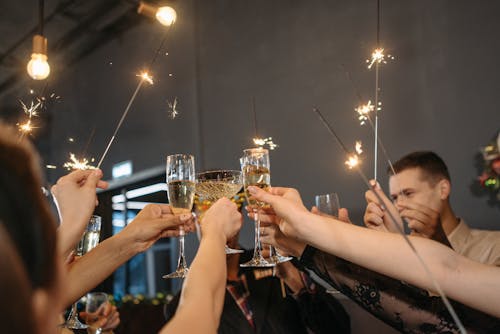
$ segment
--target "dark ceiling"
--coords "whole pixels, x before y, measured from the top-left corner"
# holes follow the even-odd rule
[[[58,64],[58,68],[52,68],[51,71],[61,71],[64,67],[74,64],[101,46],[113,39],[118,37],[144,20],[150,19],[136,13],[139,1],[133,0],[47,0],[44,4],[44,34],[48,39],[48,52],[49,62]],[[30,79],[25,69],[31,53],[33,35],[39,32],[39,1],[22,1],[2,1],[0,12],[0,35],[2,39],[0,46],[0,97]],[[147,1],[152,4],[159,1]]]

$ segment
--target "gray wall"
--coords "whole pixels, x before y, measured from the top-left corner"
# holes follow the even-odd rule
[[[340,194],[341,204],[349,208],[355,220],[360,221],[364,207],[364,187],[359,177],[345,168],[343,154],[311,111],[313,106],[319,106],[349,146],[359,139],[363,140],[365,151],[363,169],[371,177],[373,168],[373,141],[370,127],[359,127],[354,110],[357,100],[353,86],[346,77],[344,68],[350,72],[356,88],[365,99],[373,99],[374,73],[367,70],[364,61],[370,54],[375,42],[375,1],[193,1],[177,2],[178,20],[167,41],[169,56],[161,55],[154,67],[156,84],[142,89],[103,166],[107,176],[114,162],[132,159],[137,170],[163,164],[165,155],[176,152],[191,152],[197,156],[199,169],[218,167],[237,168],[241,150],[250,145],[254,130],[250,99],[255,96],[260,135],[273,137],[280,147],[271,154],[273,184],[294,186],[300,189],[307,204],[312,204],[313,194],[335,191]],[[479,148],[487,143],[499,128],[497,63],[500,55],[500,22],[495,15],[500,9],[498,1],[387,1],[382,1],[381,42],[397,59],[381,68],[381,94],[384,108],[381,114],[380,134],[390,155],[395,159],[412,150],[431,149],[441,155],[449,165],[453,181],[452,203],[457,213],[475,227],[497,229],[498,207],[487,205],[487,197],[473,196],[470,187],[478,173],[475,158]],[[64,99],[54,107],[50,151],[45,152],[47,163],[64,160],[68,151],[77,151],[84,146],[92,126],[97,129],[88,154],[99,158],[137,82],[134,73],[150,60],[163,35],[162,27],[151,22],[131,31],[95,52],[55,80],[55,90]],[[180,116],[175,120],[168,120],[166,99],[179,98]],[[80,146],[66,142],[68,135],[77,138]],[[387,178],[383,175],[380,182],[385,186]],[[385,162],[379,168],[385,170]]]

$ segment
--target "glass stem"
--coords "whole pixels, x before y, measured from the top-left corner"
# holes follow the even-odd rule
[[[180,227],[179,229],[180,233],[179,240],[179,255],[178,264],[177,268],[180,269],[182,268],[183,269],[187,267],[187,266],[184,253],[184,237],[185,235],[183,227]]]
[[[258,212],[258,209],[254,209],[254,213],[255,231],[255,243],[254,254],[253,258],[262,258],[262,251],[260,239],[260,220]]]
[[[71,320],[76,319],[77,315],[77,303],[75,302],[74,304],[73,302],[70,313],[68,317],[68,321]]]

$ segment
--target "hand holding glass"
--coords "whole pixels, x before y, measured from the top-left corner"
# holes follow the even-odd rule
[[[101,226],[101,216],[92,215],[90,219],[85,231],[75,250],[75,256],[82,256],[88,252],[95,247],[96,247],[99,242]],[[60,326],[71,329],[86,329],[88,326],[80,322],[78,318],[77,311],[77,301],[72,306],[70,313],[65,323]]]

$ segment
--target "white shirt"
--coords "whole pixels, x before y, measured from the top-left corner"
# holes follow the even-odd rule
[[[500,266],[500,231],[481,230],[469,228],[461,218],[458,225],[447,237],[451,245],[455,251],[464,256],[475,261],[496,266]]]

